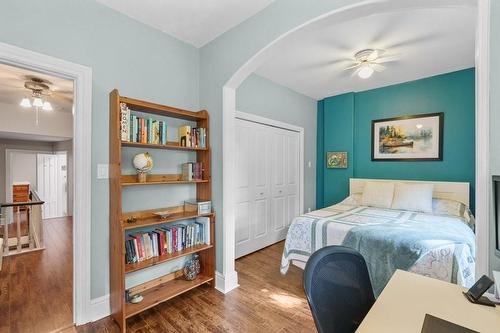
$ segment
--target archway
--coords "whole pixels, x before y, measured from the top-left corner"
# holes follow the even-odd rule
[[[236,110],[236,90],[242,82],[268,58],[279,44],[296,31],[315,24],[320,24],[325,18],[334,19],[338,23],[371,15],[398,11],[427,8],[448,8],[459,7],[474,8],[478,5],[478,31],[476,43],[476,129],[487,128],[489,108],[489,83],[488,79],[489,65],[488,57],[489,51],[489,0],[449,0],[437,2],[432,0],[424,0],[416,2],[411,0],[367,0],[354,5],[348,5],[326,13],[304,23],[281,35],[258,52],[237,70],[225,84],[222,91],[223,97],[222,132],[224,136],[222,141],[223,147],[223,219],[223,272],[217,272],[216,288],[226,293],[238,286],[237,274],[235,270],[235,214],[233,201],[234,195],[233,181],[234,177],[235,136],[234,125]],[[488,237],[489,195],[488,154],[489,140],[486,136],[480,137],[476,134],[476,240],[477,254],[476,275],[485,274],[488,270]]]

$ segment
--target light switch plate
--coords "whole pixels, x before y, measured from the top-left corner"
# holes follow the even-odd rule
[[[97,167],[97,179],[108,179],[109,177],[109,165],[107,164],[98,164]]]

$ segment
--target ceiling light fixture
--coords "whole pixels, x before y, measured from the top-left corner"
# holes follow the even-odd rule
[[[372,76],[372,75],[374,72],[374,70],[369,63],[364,63],[366,64],[362,64],[358,72],[358,76],[363,79],[367,79]]]
[[[32,102],[28,97],[24,97],[21,101],[20,106],[26,108],[34,107],[36,114],[36,126],[39,122],[39,112],[40,108],[44,111],[53,111],[53,107],[50,102],[47,101],[44,96],[48,96],[52,93],[49,86],[50,82],[39,78],[33,77],[29,77],[29,81],[26,81],[24,85],[26,89],[30,90],[33,98]]]
[[[31,103],[29,99],[26,97],[21,100],[20,105],[22,107],[27,108],[31,107]]]
[[[45,111],[52,111],[53,109],[51,103],[47,101],[46,100],[43,104],[42,109]]]

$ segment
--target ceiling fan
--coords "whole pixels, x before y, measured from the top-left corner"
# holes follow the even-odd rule
[[[343,69],[346,70],[354,70],[352,76],[358,75],[360,78],[365,79],[369,78],[375,71],[380,72],[384,71],[386,67],[380,63],[385,63],[397,60],[395,56],[382,56],[385,52],[385,50],[377,49],[365,49],[358,52],[354,55],[354,59],[355,63]]]

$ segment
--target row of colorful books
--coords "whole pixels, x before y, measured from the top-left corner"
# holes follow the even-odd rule
[[[184,163],[182,164],[182,168],[181,179],[186,181],[201,180],[203,179],[203,166],[202,162],[187,162],[189,163]]]
[[[201,217],[189,224],[181,224],[161,227],[150,231],[130,234],[125,242],[126,256],[125,260],[127,264],[132,264],[156,257],[166,255],[170,255],[194,246],[205,244],[210,244],[210,218],[206,217]]]
[[[192,128],[189,126],[183,126],[179,128],[179,145],[183,147],[206,148],[206,128]]]
[[[158,144],[165,145],[167,142],[167,125],[165,121],[157,120],[150,118],[144,118],[131,114],[130,110],[125,103],[120,103],[121,113],[121,119],[120,123],[121,131],[121,140],[127,142],[134,142],[148,144]]]

